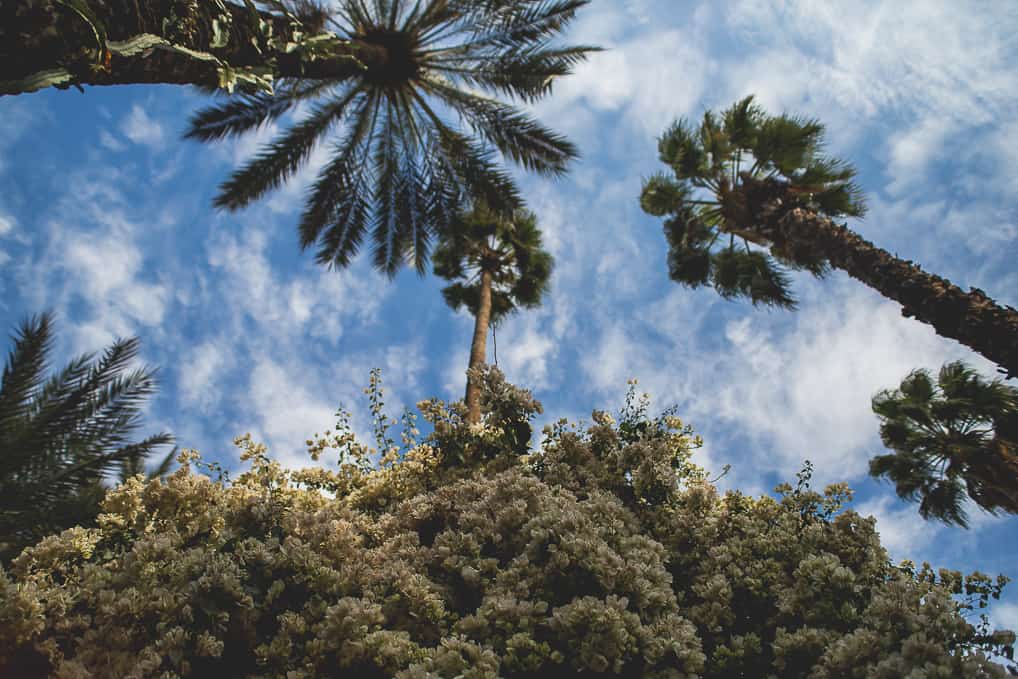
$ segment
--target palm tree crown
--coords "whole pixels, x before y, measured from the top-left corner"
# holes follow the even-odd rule
[[[917,370],[908,375],[897,390],[880,392],[873,400],[873,410],[881,419],[880,433],[884,442],[894,453],[875,457],[870,464],[870,475],[887,477],[895,484],[898,495],[907,500],[920,500],[919,512],[925,518],[935,518],[950,524],[968,525],[962,504],[966,494],[982,508],[992,513],[999,511],[1018,514],[1018,390],[999,381],[986,382],[973,370],[958,362],[942,366],[935,385],[928,371]]]
[[[549,280],[553,265],[553,257],[542,248],[542,237],[534,214],[524,210],[517,211],[510,219],[502,218],[486,209],[479,208],[457,217],[447,229],[433,255],[435,274],[447,280],[456,281],[443,288],[443,295],[448,305],[454,309],[465,308],[474,316],[478,314],[481,292],[481,277],[486,271],[491,277],[491,306],[490,323],[495,326],[505,317],[521,307],[536,308],[549,287]]]
[[[686,120],[677,121],[659,140],[659,157],[672,173],[655,175],[644,182],[640,202],[645,213],[666,218],[664,229],[669,245],[668,263],[671,279],[691,287],[710,284],[725,298],[748,297],[753,303],[794,308],[795,302],[789,291],[787,273],[775,262],[823,275],[828,268],[822,254],[780,251],[754,232],[757,216],[748,207],[744,190],[747,183],[779,179],[802,206],[828,217],[860,216],[865,212],[861,194],[852,180],[856,172],[849,164],[821,155],[824,127],[818,121],[788,116],[767,116],[750,95],[719,115],[707,111],[698,129]]]
[[[375,266],[392,276],[408,260],[423,274],[432,238],[451,220],[464,198],[481,200],[497,211],[508,215],[523,204],[512,179],[498,161],[498,152],[528,170],[556,176],[578,152],[573,145],[497,95],[530,103],[549,93],[553,79],[566,74],[594,48],[557,46],[553,42],[587,0],[342,0],[329,25],[356,47],[367,47],[364,67],[348,77],[311,80],[292,78],[282,81],[274,93],[243,94],[194,115],[188,136],[205,141],[241,134],[279,116],[303,102],[315,100],[306,116],[264,149],[222,186],[215,204],[238,210],[288,179],[308,160],[311,151],[335,128],[341,128],[330,157],[311,189],[299,228],[302,248],[317,244],[319,262],[338,267],[347,266],[370,229]],[[448,121],[448,113],[456,113],[457,122]]]
[[[155,449],[172,441],[170,434],[158,434],[137,442],[130,441],[131,433],[141,425],[141,405],[156,387],[153,370],[142,368],[125,373],[138,354],[138,339],[118,340],[100,356],[84,355],[74,359],[61,371],[46,379],[48,356],[52,349],[52,316],[45,314],[24,321],[16,338],[0,383],[0,561],[5,561],[38,538],[94,519],[104,492],[101,482],[112,472],[130,473],[139,470],[141,461]]]

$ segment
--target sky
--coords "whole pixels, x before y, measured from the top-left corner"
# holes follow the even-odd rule
[[[971,531],[925,522],[885,484],[867,478],[867,461],[883,451],[869,399],[917,368],[934,369],[962,358],[989,378],[995,366],[920,322],[901,317],[899,306],[838,271],[823,280],[793,275],[799,311],[768,310],[722,299],[710,289],[688,290],[668,280],[661,222],[639,210],[641,180],[661,170],[655,140],[677,117],[697,118],[752,93],[767,110],[820,118],[827,126],[828,152],[855,163],[870,212],[849,225],[876,244],[964,287],[979,287],[1000,303],[1018,305],[1018,93],[1018,2],[739,0],[697,3],[674,0],[592,0],[567,33],[567,41],[605,47],[554,87],[553,95],[533,108],[542,121],[578,144],[583,156],[561,180],[516,174],[557,264],[544,306],[512,316],[497,329],[498,365],[512,382],[531,389],[546,408],[539,425],[564,417],[589,420],[592,409],[619,410],[631,377],[659,409],[672,405],[706,442],[695,459],[713,472],[732,465],[720,486],[765,494],[812,460],[815,486],[846,480],[856,491],[855,510],[874,517],[891,557],[1018,578],[1018,520],[971,511]],[[329,151],[325,145],[290,183],[241,213],[223,213],[210,207],[217,184],[291,120],[269,125],[240,140],[205,146],[180,139],[188,114],[202,105],[205,95],[175,86],[131,86],[43,92],[0,99],[0,324],[11,332],[24,317],[48,309],[58,314],[57,363],[85,351],[99,351],[117,337],[140,336],[143,362],[159,368],[160,388],[146,414],[146,430],[174,432],[178,443],[230,468],[240,465],[232,438],[246,432],[267,443],[273,456],[291,467],[309,464],[303,441],[334,424],[337,407],[351,410],[356,431],[371,432],[365,388],[370,368],[381,368],[391,415],[424,398],[462,399],[473,320],[444,306],[440,280],[405,270],[391,282],[362,256],[343,272],[325,269],[298,246],[296,228],[305,190]],[[990,611],[994,623],[1018,630],[1018,581]]]

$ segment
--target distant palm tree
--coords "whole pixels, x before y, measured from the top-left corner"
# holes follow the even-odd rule
[[[640,204],[647,213],[665,218],[670,276],[679,283],[693,287],[710,284],[724,297],[747,297],[755,304],[794,307],[788,279],[780,264],[822,275],[834,266],[902,305],[902,313],[931,325],[939,335],[957,340],[1002,366],[1010,375],[1018,375],[1018,311],[999,306],[979,290],[966,291],[875,246],[832,219],[863,216],[864,208],[861,192],[853,182],[855,171],[848,163],[821,155],[824,127],[818,121],[787,116],[767,116],[749,96],[719,115],[707,112],[698,128],[680,120],[659,139],[660,160],[670,167],[671,176],[661,174],[644,181]]]
[[[919,512],[925,518],[935,518],[950,524],[968,525],[962,505],[965,495],[988,512],[1018,513],[1018,390],[999,381],[988,382],[959,361],[942,366],[935,385],[927,371],[918,370],[905,377],[898,390],[881,392],[873,400],[873,410],[881,419],[880,433],[884,443],[895,453],[876,457],[870,462],[870,475],[887,477],[893,482],[900,497],[920,503]]]
[[[435,273],[446,280],[455,281],[443,289],[444,299],[454,309],[465,307],[475,318],[475,322],[468,368],[477,368],[485,363],[487,330],[520,307],[535,308],[548,289],[553,263],[553,257],[542,248],[542,239],[534,214],[520,210],[507,219],[486,208],[476,207],[471,212],[459,215],[450,225],[439,242],[433,257]],[[465,399],[468,410],[468,422],[480,422],[480,386],[468,377]]]
[[[141,405],[155,389],[154,371],[145,367],[126,372],[138,353],[138,339],[118,340],[99,357],[84,355],[74,359],[60,372],[47,378],[48,356],[52,349],[52,315],[45,314],[25,320],[18,332],[0,383],[0,562],[5,562],[41,537],[93,520],[105,493],[103,483],[111,472],[129,473],[141,469],[143,460],[160,446],[173,442],[170,434],[162,433],[131,443],[130,434],[141,424]]]
[[[554,79],[567,73],[594,48],[581,46],[559,47],[553,41],[588,0],[431,0],[426,2],[339,0],[337,14],[329,21],[343,39],[384,53],[383,57],[363,60],[363,67],[336,77],[286,79],[274,93],[243,94],[194,115],[187,136],[205,141],[240,135],[276,118],[304,102],[313,102],[306,116],[266,147],[222,186],[215,204],[235,211],[288,180],[308,159],[313,149],[339,127],[330,157],[311,189],[299,228],[301,247],[318,246],[317,261],[336,267],[346,267],[370,232],[375,266],[391,276],[406,262],[412,262],[419,273],[425,272],[431,241],[452,218],[464,199],[479,200],[506,216],[523,205],[514,182],[496,158],[499,153],[528,170],[558,176],[577,155],[576,147],[515,106],[496,97],[532,102],[549,94]],[[449,122],[447,114],[454,114],[460,123]]]

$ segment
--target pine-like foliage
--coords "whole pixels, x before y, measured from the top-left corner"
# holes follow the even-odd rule
[[[746,208],[741,189],[746,175],[754,179],[778,178],[786,183],[801,205],[827,217],[862,216],[864,209],[861,193],[852,180],[856,172],[849,164],[821,155],[824,127],[818,121],[785,115],[767,116],[750,95],[719,115],[707,111],[699,127],[680,119],[659,140],[659,159],[668,166],[671,174],[658,174],[644,181],[640,205],[646,213],[665,218],[664,230],[669,246],[669,274],[674,281],[692,287],[711,285],[725,298],[746,297],[756,304],[793,308],[795,303],[783,265],[823,275],[829,267],[821,256],[777,252],[750,230],[755,217]]]
[[[143,460],[158,447],[172,442],[172,437],[164,432],[133,443],[131,435],[141,423],[141,406],[157,387],[152,369],[143,368],[128,370],[138,351],[138,339],[118,340],[99,356],[83,355],[74,359],[63,370],[47,378],[48,356],[52,349],[52,315],[44,314],[24,321],[17,334],[0,385],[0,562],[5,562],[39,537],[94,520],[104,493],[102,481],[113,472],[121,476],[143,470]]]
[[[535,215],[525,210],[518,211],[509,218],[504,218],[486,208],[477,208],[456,217],[443,235],[433,255],[434,270],[436,275],[453,282],[442,290],[444,298],[453,309],[466,308],[473,316],[477,315],[481,290],[481,271],[487,271],[492,277],[490,322],[494,325],[520,307],[536,308],[548,289],[553,263],[553,257],[544,250]]]
[[[215,204],[232,210],[241,208],[292,177],[319,144],[332,137],[331,155],[310,191],[299,229],[302,247],[318,246],[317,261],[336,267],[347,266],[370,231],[375,266],[392,276],[407,261],[424,273],[432,239],[450,221],[464,199],[480,199],[506,216],[523,204],[512,179],[497,158],[499,154],[528,170],[558,176],[578,153],[573,145],[501,97],[531,103],[548,94],[555,78],[565,75],[594,48],[556,45],[555,40],[587,0],[341,0],[328,25],[362,54],[365,67],[357,76],[331,82],[284,81],[274,94],[243,94],[194,115],[187,136],[204,141],[239,135],[275,119],[302,103],[310,104],[304,117],[268,145],[222,186]]]
[[[883,441],[894,453],[876,457],[870,461],[870,475],[887,477],[894,483],[899,496],[910,501],[919,501],[919,512],[925,518],[966,526],[965,495],[988,512],[1018,513],[1018,390],[997,380],[988,382],[959,361],[942,366],[935,384],[927,371],[917,370],[908,375],[896,390],[883,390],[873,400],[873,410],[881,419],[880,433]]]

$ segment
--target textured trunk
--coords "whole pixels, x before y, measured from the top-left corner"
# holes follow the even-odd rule
[[[84,0],[87,12],[72,8],[73,0],[4,0],[0,5],[0,94],[15,94],[46,86],[99,85],[156,83],[219,86],[222,63],[233,69],[260,69],[279,77],[296,77],[342,79],[360,73],[364,64],[372,64],[386,57],[384,47],[352,42],[343,50],[349,53],[315,61],[302,57],[299,50],[287,52],[268,46],[269,37],[281,44],[294,41],[296,27],[287,18],[251,11],[246,6],[211,0]],[[115,48],[115,43],[124,43],[147,34],[168,42],[137,51]],[[101,41],[109,45],[110,51],[101,49]]]
[[[910,261],[903,260],[876,246],[845,227],[802,207],[787,208],[791,203],[778,182],[746,182],[747,207],[754,216],[752,229],[768,241],[774,254],[794,261],[802,255],[820,254],[834,266],[902,305],[902,314],[931,325],[939,335],[959,341],[1002,367],[1010,377],[1018,376],[1018,310],[998,305],[981,290],[973,288],[966,292],[946,279],[926,272]]]
[[[481,367],[485,362],[486,354],[486,338],[491,315],[491,296],[492,274],[487,271],[481,271],[481,277],[480,298],[479,302],[470,354],[469,368]],[[479,423],[481,418],[480,405],[480,389],[478,384],[468,376],[465,401],[468,408],[468,423]]]

